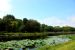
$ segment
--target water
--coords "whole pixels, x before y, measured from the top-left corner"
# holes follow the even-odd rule
[[[50,46],[55,45],[62,43],[67,42],[72,39],[67,38],[63,36],[64,37],[60,36],[48,36],[47,38],[43,39],[31,40],[27,39],[18,41],[14,40],[16,41],[10,41],[3,43],[4,42],[1,43],[0,41],[1,46],[0,44],[1,49],[3,47],[13,47],[15,49],[13,50],[37,50],[35,49],[43,46],[46,45],[52,45]],[[25,47],[25,49],[22,48]],[[13,46],[13,45],[14,45],[15,46]],[[18,47],[20,48],[17,48]]]
[[[45,44],[46,45],[56,45],[62,43],[67,42],[72,39],[66,38],[62,38],[55,36],[53,36],[45,39],[42,39],[41,42],[43,41]],[[38,40],[35,41],[38,42],[37,47],[37,48],[43,46],[41,45],[43,44],[39,45],[39,41],[38,43],[39,40]],[[26,48],[26,50],[35,50],[36,48]],[[20,50],[23,50],[21,47]]]

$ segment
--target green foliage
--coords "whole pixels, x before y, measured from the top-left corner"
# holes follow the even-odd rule
[[[68,26],[64,26],[63,28],[62,26],[62,30],[66,32],[70,32],[75,31],[75,28],[73,27]]]
[[[20,32],[25,32],[26,30],[25,25],[21,25],[19,29]]]
[[[40,30],[40,23],[35,20],[28,20],[27,18],[23,18],[23,21],[19,19],[17,19],[12,15],[7,15],[2,18],[4,19],[0,19],[0,31],[9,32],[39,32]]]
[[[0,33],[0,38],[1,36],[0,41],[3,41],[14,40],[27,39],[35,39],[40,38],[44,38],[48,35],[45,33]]]
[[[5,21],[8,20],[8,21],[15,20],[15,17],[12,15],[7,15],[3,17],[3,21],[4,19]]]
[[[27,18],[23,18],[23,23],[25,26],[28,20]]]
[[[0,17],[0,32],[74,32],[75,31],[75,27],[67,26],[59,27],[61,26],[56,26],[52,27],[54,26],[49,26],[45,24],[41,24],[37,21],[32,19],[23,18],[23,20],[19,19],[16,19],[15,16],[9,14],[5,16],[4,16],[2,20]]]
[[[75,41],[74,40],[72,41],[61,44],[56,45],[54,46],[46,45],[36,50],[75,50]]]
[[[47,25],[43,24],[42,23],[40,30],[41,28],[41,32],[46,32],[47,27],[48,29]]]
[[[75,34],[73,35],[61,35],[58,37],[63,38],[70,38],[71,40],[67,42],[55,45],[52,46],[48,45],[43,46],[39,48],[36,49],[39,50],[64,50],[62,49],[67,50],[75,50]]]
[[[0,42],[0,48],[20,48],[33,47],[38,47],[39,48],[43,46],[48,45],[52,46],[63,43],[69,41],[68,37],[67,39],[66,37],[65,39],[61,37],[59,39],[59,36],[52,36],[54,37],[50,37],[43,39],[29,40],[31,39],[19,40],[15,40],[4,42]],[[64,36],[63,35],[63,37],[64,37]],[[55,43],[54,44],[54,42],[55,42]]]
[[[55,26],[54,28],[54,32],[61,32],[62,30],[63,29],[59,26]]]
[[[30,20],[32,19],[28,20],[26,25],[28,33],[29,32],[39,32],[40,30],[40,23],[35,20]]]

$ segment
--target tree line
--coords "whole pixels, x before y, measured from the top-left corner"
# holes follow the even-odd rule
[[[49,26],[45,24],[42,24],[35,20],[31,19],[23,18],[24,19],[19,19],[15,18],[15,16],[9,14],[4,16],[2,17],[4,18],[0,18],[0,32],[64,32],[62,31],[67,32],[71,32],[75,31],[75,27],[67,26],[59,27],[61,26]]]

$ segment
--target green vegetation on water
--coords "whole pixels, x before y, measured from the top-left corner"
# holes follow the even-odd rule
[[[42,39],[31,40],[27,39],[23,40],[15,40],[4,42],[0,42],[0,48],[22,48],[31,47],[35,47],[40,48],[41,47],[42,49],[42,46],[46,46],[46,45],[49,46],[57,46],[55,45],[60,44],[70,41],[72,39],[69,39],[69,37],[73,39],[72,34],[71,36],[69,35],[61,35],[57,36],[49,36],[48,38]],[[47,47],[43,47],[45,48]],[[74,35],[73,34],[73,36],[74,36]]]
[[[63,36],[62,37],[70,38],[71,40],[67,42],[61,44],[50,46],[51,45],[46,45],[39,48],[36,50],[75,50],[75,35],[64,35],[66,36],[62,35],[59,37]]]

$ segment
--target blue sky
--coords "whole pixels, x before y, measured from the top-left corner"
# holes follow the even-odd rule
[[[2,0],[4,1],[0,0],[1,4],[0,2],[0,7],[3,7],[1,8],[3,9],[0,8],[0,14],[3,14],[1,16],[5,15],[6,14],[13,14],[16,18],[23,19],[23,18],[34,19],[40,22],[41,23],[43,23],[49,25],[58,26],[56,25],[62,26],[67,25],[71,26],[75,26],[74,22],[75,24],[75,0]],[[3,5],[4,7],[1,6]]]

